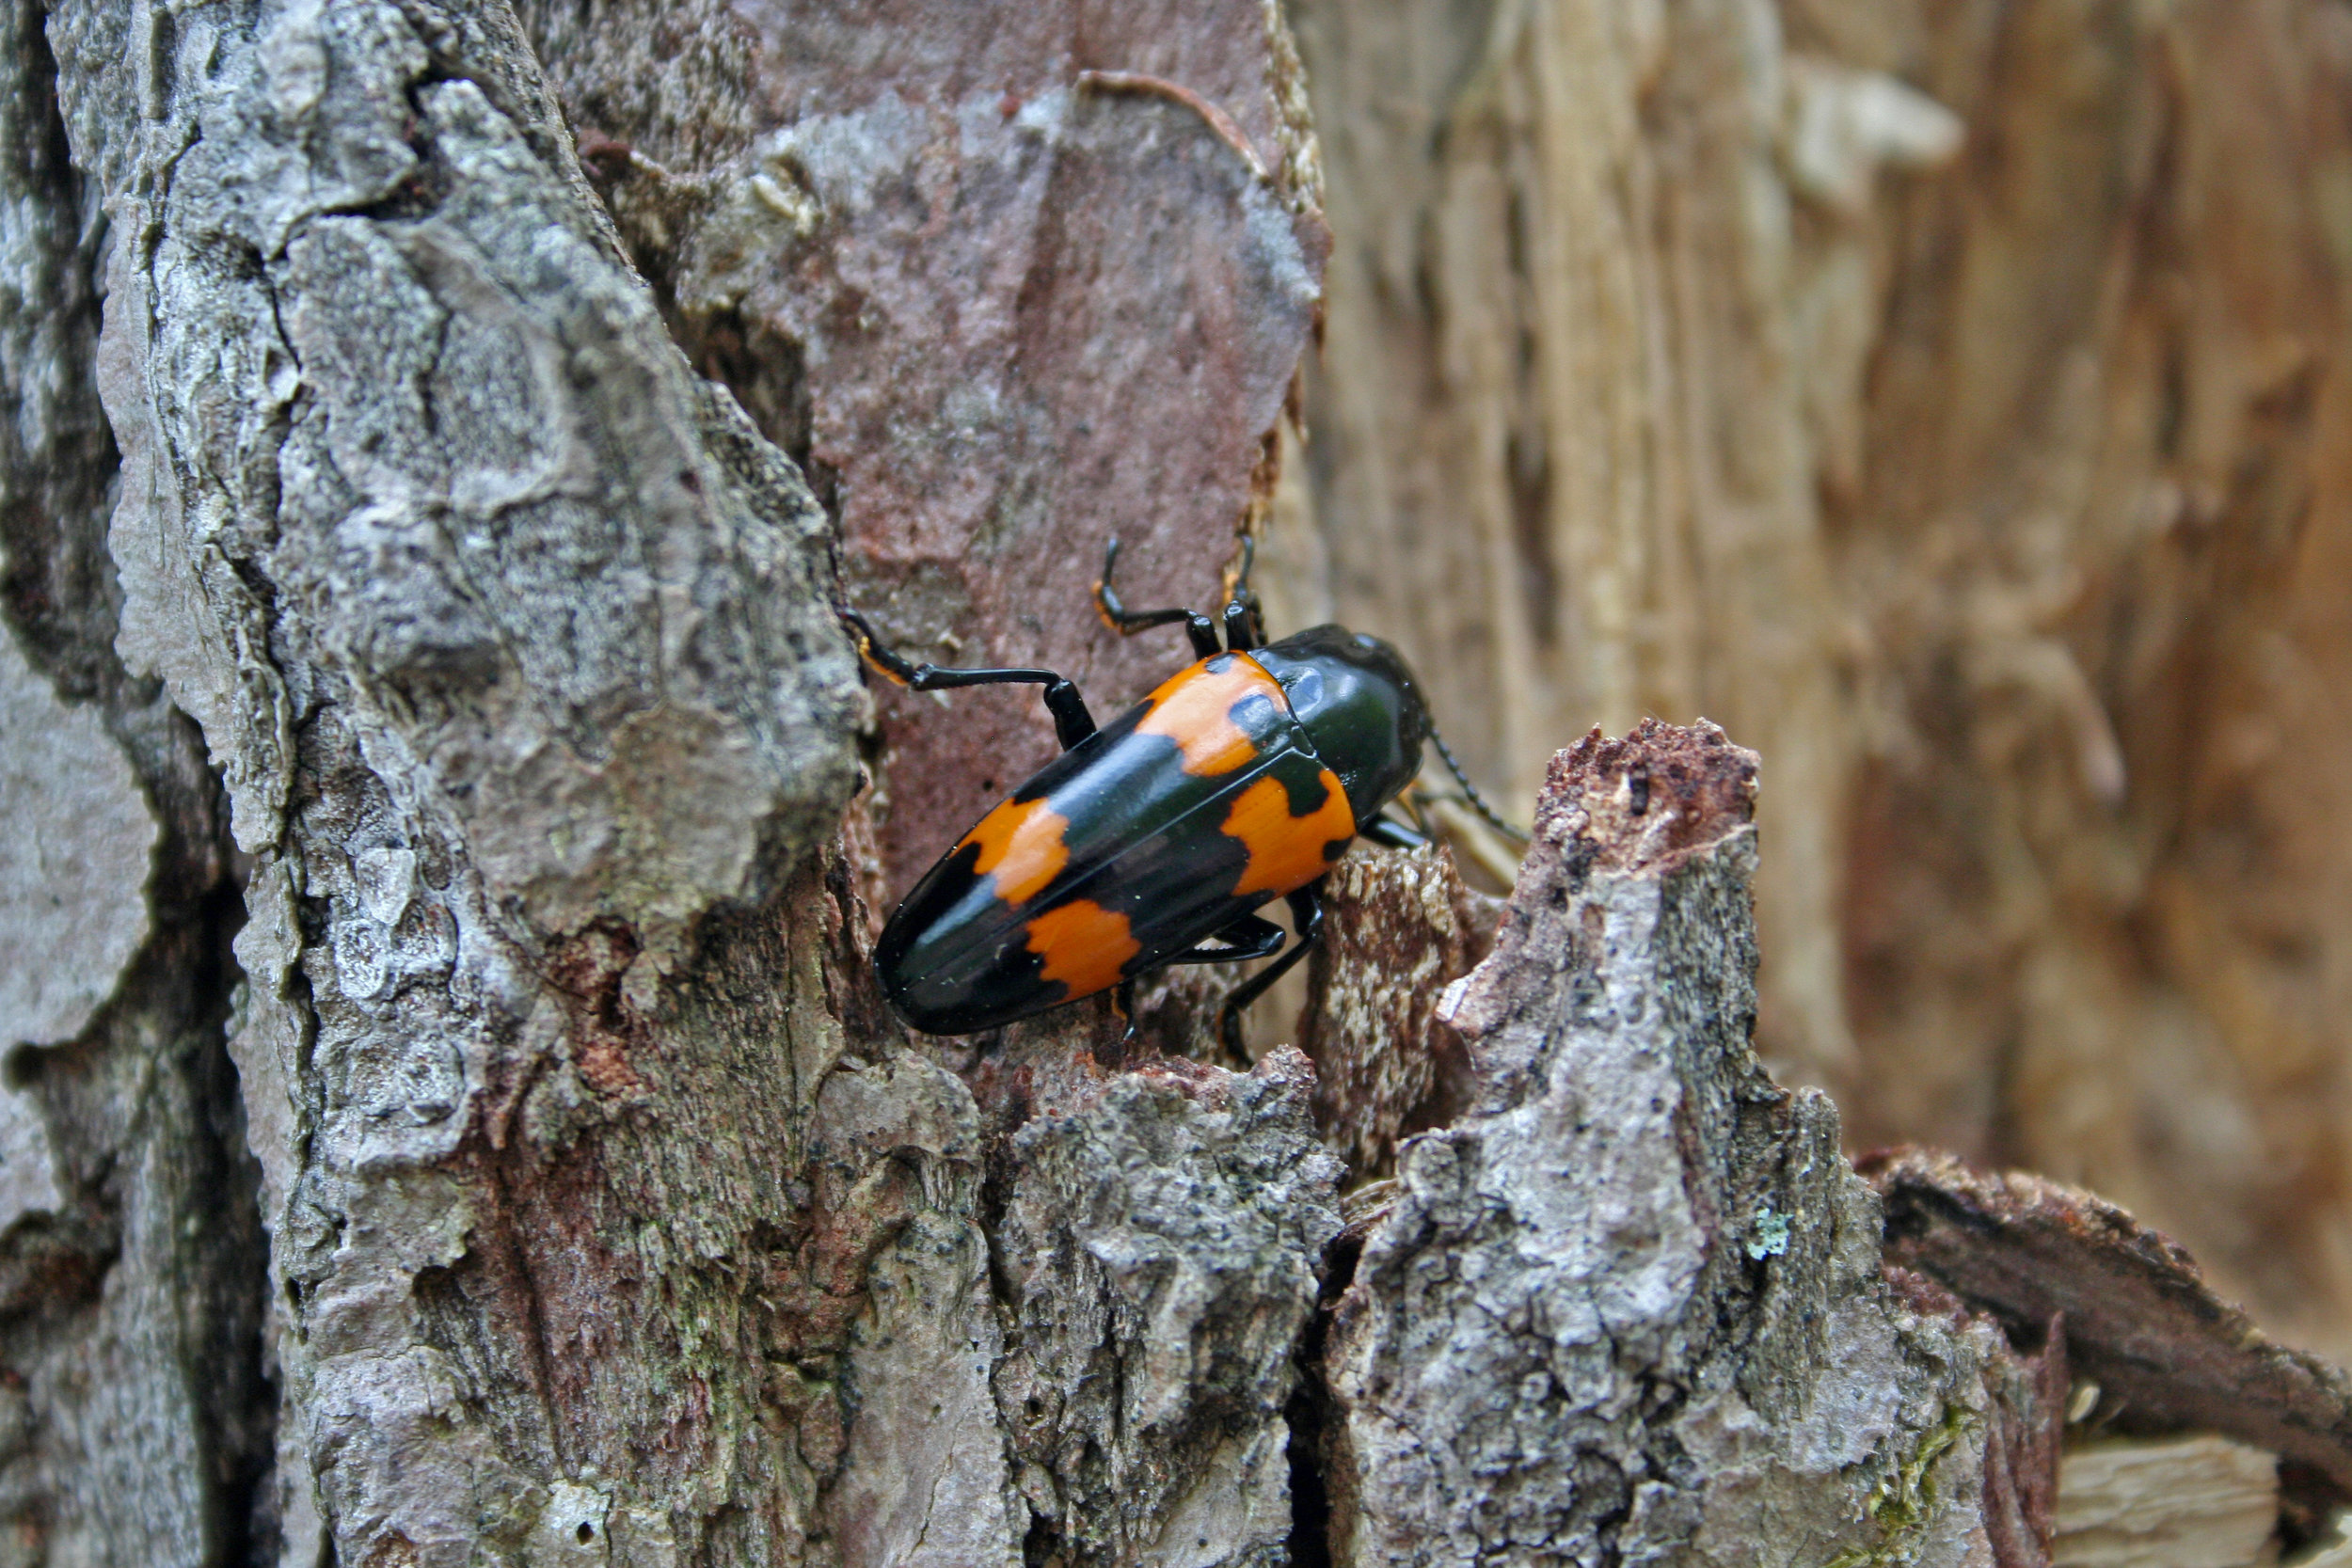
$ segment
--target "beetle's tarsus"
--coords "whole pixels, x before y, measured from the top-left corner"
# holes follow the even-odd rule
[[[869,624],[861,613],[845,604],[835,603],[834,610],[837,617],[849,626],[862,663],[884,678],[900,687],[911,687],[917,671],[882,642]]]
[[[1035,684],[1043,687],[1042,700],[1054,720],[1062,749],[1069,750],[1095,733],[1097,726],[1075,685],[1056,672],[1038,668],[946,668],[926,662],[911,663],[882,641],[862,613],[846,605],[835,604],[836,615],[850,626],[863,662],[895,684],[918,692],[996,684]]]

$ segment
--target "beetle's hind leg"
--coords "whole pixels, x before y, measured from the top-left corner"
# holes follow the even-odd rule
[[[997,684],[1035,684],[1042,687],[1042,700],[1055,721],[1058,740],[1067,751],[1095,733],[1097,726],[1075,685],[1056,672],[1032,668],[942,668],[927,662],[912,663],[885,645],[861,613],[845,605],[835,605],[836,615],[850,628],[860,655],[868,667],[895,684],[921,692]]]
[[[1164,961],[1168,964],[1207,964],[1242,961],[1269,956],[1280,950],[1287,935],[1280,927],[1257,914],[1244,914],[1212,935],[1212,939],[1224,944],[1217,947],[1195,946]]]
[[[1240,1015],[1306,955],[1320,937],[1323,924],[1322,878],[1288,895],[1287,901],[1297,927],[1297,939],[1272,962],[1235,990],[1224,1002],[1219,1013],[1218,1029],[1220,1040],[1227,1049],[1247,1059],[1240,1026]]]
[[[1112,576],[1120,545],[1116,537],[1108,541],[1102,574],[1095,585],[1093,597],[1099,615],[1108,626],[1123,637],[1162,626],[1184,624],[1196,658],[1208,658],[1220,651],[1215,625],[1208,617],[1189,609],[1177,607],[1147,610],[1127,610],[1112,585]]]

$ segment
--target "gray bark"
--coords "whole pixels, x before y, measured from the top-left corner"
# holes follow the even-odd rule
[[[1943,1323],[1899,1303],[1881,1275],[1876,1203],[1839,1154],[1836,1110],[1821,1093],[1779,1091],[1749,1051],[1756,1006],[1750,895],[1756,759],[1708,726],[1693,733],[1648,724],[1623,743],[1590,738],[1556,759],[1497,951],[1439,1005],[1470,1042],[1479,1098],[1465,1117],[1406,1147],[1387,1213],[1370,1227],[1327,1351],[1340,1555],[1354,1563],[1891,1561],[1954,1565],[1994,1559],[1985,1515],[1987,1429],[2056,1412],[2002,1411],[2009,1352],[1989,1324]]]
[[[201,1563],[242,1560],[251,1538],[256,1484],[269,1468],[271,1418],[262,1335],[263,1248],[233,1074],[220,1047],[232,972],[226,946],[236,917],[219,798],[198,733],[155,681],[130,675],[112,653],[120,599],[104,544],[115,450],[95,389],[101,192],[71,153],[55,111],[55,68],[35,6],[8,9],[0,103],[0,1041],[10,1047],[0,1120],[0,1561]]]

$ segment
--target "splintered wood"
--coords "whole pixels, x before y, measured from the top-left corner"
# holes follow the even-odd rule
[[[2275,1457],[2263,1450],[2218,1436],[2198,1435],[2153,1441],[2113,1440],[2070,1449],[2063,1458],[2051,1568],[2249,1568],[2277,1560],[2272,1542],[2280,1512]]]
[[[2352,1356],[2352,1280],[2339,1251],[2352,1200],[2352,834],[2346,832],[2352,626],[2341,610],[2352,546],[2352,406],[2342,171],[2352,165],[2352,8],[2317,0],[1538,0],[1526,4],[1294,0],[1336,234],[1323,356],[1310,366],[1304,441],[1264,555],[1293,626],[1329,617],[1394,639],[1413,660],[1453,744],[1482,785],[1524,801],[1558,740],[1587,723],[1710,715],[1764,755],[1761,1035],[1768,1058],[1834,1088],[1858,1147],[1906,1138],[2006,1158],[2114,1194],[2191,1246],[2269,1324],[2340,1357]]]

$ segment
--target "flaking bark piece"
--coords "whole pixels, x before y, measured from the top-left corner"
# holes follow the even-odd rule
[[[973,1073],[984,1117],[994,1122],[992,1189],[1001,1196],[989,1227],[1006,1346],[993,1377],[1009,1463],[1030,1515],[1029,1547],[1073,1567],[1132,1563],[1276,1568],[1291,1533],[1289,1428],[1283,1411],[1295,1381],[1295,1352],[1317,1298],[1317,1266],[1342,1223],[1333,1193],[1341,1166],[1317,1142],[1307,1106],[1313,1068],[1296,1050],[1278,1046],[1247,1073],[1140,1051],[1107,1069],[1087,1047],[1102,1037],[1098,1020],[1085,1016],[1028,1025]]]
[[[2063,1313],[2073,1370],[2101,1389],[2094,1420],[2106,1431],[2149,1434],[2205,1429],[2277,1452],[2288,1493],[2311,1501],[2352,1499],[2352,1378],[2317,1356],[2278,1344],[2207,1286],[2194,1259],[2175,1243],[2092,1194],[2027,1173],[1981,1173],[1948,1154],[1908,1147],[1866,1157],[1859,1167],[1882,1196],[1888,1260],[1934,1278],[1964,1302],[1997,1318],[2015,1335]]]
[[[1442,844],[1400,851],[1358,847],[1334,867],[1325,887],[1325,933],[1310,959],[1307,1006],[1300,1021],[1299,1046],[1316,1065],[1313,1108],[1326,1143],[1345,1159],[1358,1178],[1387,1175],[1400,1136],[1451,1121],[1465,1107],[1472,1081],[1468,1055],[1458,1032],[1436,1016],[1443,989],[1467,974],[1491,948],[1502,904],[1466,887]]]

